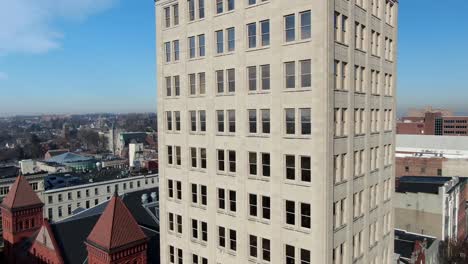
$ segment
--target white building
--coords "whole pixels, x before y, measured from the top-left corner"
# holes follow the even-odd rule
[[[143,143],[130,143],[129,146],[129,163],[130,167],[140,167],[144,157],[143,156],[144,147]]]
[[[74,214],[75,210],[81,210],[90,208],[110,199],[115,191],[118,190],[119,195],[125,193],[133,192],[156,187],[159,187],[158,174],[151,174],[149,175],[143,175],[110,180],[78,185],[74,186],[47,190],[43,193],[44,211],[44,216],[53,221],[57,221]]]
[[[189,1],[156,0],[159,152],[161,235],[161,263],[294,263],[391,263],[393,252],[393,221],[392,210],[395,89],[396,79],[397,1],[389,0],[350,1],[346,0],[245,0]]]

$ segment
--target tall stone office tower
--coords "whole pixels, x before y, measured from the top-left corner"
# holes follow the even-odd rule
[[[397,0],[156,0],[158,111],[160,184],[161,251],[162,263],[273,263],[277,264],[340,263],[391,263],[393,252],[393,235],[392,196],[394,172],[395,109],[397,26]]]

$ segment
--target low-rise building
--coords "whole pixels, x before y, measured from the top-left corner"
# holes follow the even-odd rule
[[[396,135],[396,148],[395,152],[396,160],[396,177],[417,175],[420,176],[445,176],[449,177],[454,176],[465,175],[468,170],[468,137],[435,136],[421,135]]]
[[[120,194],[129,193],[159,186],[157,174],[153,174],[134,176],[127,176],[123,177],[111,174],[107,176],[101,176],[92,178],[92,182],[84,182],[71,175],[66,176],[60,179],[55,178],[53,183],[48,178],[46,184],[52,184],[51,188],[47,188],[43,195],[44,207],[44,216],[51,221],[57,221],[70,216],[84,209],[88,209],[108,200],[116,190]]]
[[[441,177],[405,176],[399,178],[396,185],[396,190],[393,203],[395,211],[395,228],[406,230],[410,232],[426,235],[433,236],[441,240],[450,239],[463,240],[467,237],[466,204],[466,192],[468,178],[452,177]]]

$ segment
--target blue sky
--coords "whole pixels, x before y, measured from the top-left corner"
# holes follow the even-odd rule
[[[153,0],[45,0],[38,1],[19,0],[0,0],[0,115],[42,113],[132,112],[155,111],[156,107],[154,5]],[[399,27],[399,49],[398,104],[400,113],[408,108],[429,105],[451,108],[458,112],[468,113],[468,53],[466,47],[468,40],[468,18],[464,13],[468,8],[468,0],[451,0],[450,4],[443,4],[439,1],[415,0],[404,0],[400,2]]]

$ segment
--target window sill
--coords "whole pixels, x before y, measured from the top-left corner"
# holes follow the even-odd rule
[[[355,94],[360,95],[366,95],[366,92],[356,91],[355,90]]]
[[[349,181],[346,180],[345,180],[335,183],[334,184],[335,187],[337,187],[341,185],[345,184]]]
[[[312,88],[310,87],[302,87],[300,88],[284,88],[283,91],[284,93],[297,92],[305,92],[312,91]]]
[[[191,98],[203,98],[207,96],[204,94],[202,95],[189,95],[186,97]]]
[[[284,182],[285,184],[290,185],[304,187],[311,187],[311,183],[303,183],[296,180],[292,181],[293,180],[287,180],[287,178]]]
[[[338,41],[335,40],[335,44],[337,44],[344,47],[348,48],[350,46],[348,44]]]
[[[217,247],[220,252],[230,254],[228,255],[236,256],[236,252],[230,249],[225,248],[218,245]]]
[[[193,238],[191,238],[191,242],[197,244],[201,245],[201,246],[205,247],[207,246],[207,242],[197,240]]]
[[[181,99],[181,97],[179,96],[166,96],[165,99],[170,100]]]
[[[195,168],[191,167],[190,169],[189,167],[189,171],[193,172],[197,172],[206,173],[206,169],[199,168]]]
[[[336,233],[342,230],[347,227],[347,224],[344,224],[338,227],[334,228],[334,232]]]
[[[309,42],[311,42],[312,39],[311,38],[307,38],[307,39],[296,40],[287,42],[285,40],[284,43],[281,45],[285,46],[289,46],[292,45],[301,44]]]
[[[263,46],[251,48],[248,48],[244,51],[247,52],[251,52],[263,50],[271,48],[270,47],[270,45],[266,46]]]
[[[215,134],[216,136],[225,137],[234,137],[237,135],[234,133],[221,133],[219,132]]]
[[[350,90],[344,89],[336,89],[335,87],[334,91],[337,92],[347,92]]]
[[[367,12],[365,8],[357,4],[354,5],[363,11],[366,12]]]
[[[270,224],[270,221],[269,220],[265,220],[257,218],[251,216],[247,216],[247,218],[249,221],[268,225]]]
[[[214,96],[218,97],[231,96],[235,96],[235,92],[229,92],[225,93],[216,93],[216,95]]]
[[[206,135],[206,132],[189,132],[189,135],[194,136],[202,136]]]
[[[364,218],[364,214],[361,215],[356,217],[353,217],[353,222],[355,222],[359,220]]]
[[[301,227],[293,226],[285,224],[284,224],[283,228],[287,230],[293,231],[305,234],[310,234],[311,232],[311,230],[310,229],[306,229]]]
[[[203,210],[205,210],[206,212],[207,208],[206,206],[197,204],[191,203],[191,207]]]
[[[229,52],[217,53],[212,57],[220,57],[227,56],[235,54],[235,51],[227,51]]]
[[[394,61],[389,59],[385,59],[386,62],[389,63],[394,63]]]
[[[232,173],[223,172],[221,171],[217,171],[216,173],[217,175],[222,176],[235,177],[236,175]]]
[[[358,138],[366,136],[365,135],[365,133],[358,133],[360,134],[355,134],[355,138]]]
[[[268,134],[255,134],[251,133],[246,136],[249,138],[270,138],[270,135]]]
[[[304,140],[311,139],[311,135],[286,135],[282,137],[285,139],[302,139]]]
[[[358,48],[355,48],[355,51],[357,51],[361,53],[366,54],[367,53],[366,50]]]
[[[201,56],[201,57],[190,58],[186,61],[191,62],[202,60],[205,59],[205,56]]]
[[[205,16],[204,18],[198,18],[193,20],[189,20],[187,23],[187,25],[189,25],[195,23],[200,22],[205,20]]]
[[[249,5],[246,7],[245,8],[245,9],[249,9],[253,8],[266,4],[270,3],[270,1],[263,1],[265,2],[256,3],[258,4]]]
[[[372,17],[377,19],[380,20],[382,19],[377,15],[373,14],[372,13]]]
[[[248,179],[258,181],[268,182],[270,181],[270,177],[260,176],[256,176],[250,175],[249,174]]]
[[[180,28],[180,21],[179,19],[179,24],[167,27],[164,27],[162,30],[163,32],[166,31],[178,28],[179,26]]]
[[[250,95],[265,94],[269,94],[271,93],[270,90],[260,90],[256,91],[248,91],[249,96]]]
[[[179,131],[166,131],[166,134],[179,135],[182,133]]]
[[[376,59],[381,59],[380,55],[377,55],[373,54],[370,56]]]
[[[365,173],[361,174],[360,175],[354,176],[354,180],[357,180],[365,176]]]
[[[235,8],[232,10],[224,11],[220,13],[216,13],[217,14],[213,15],[214,18],[219,17],[230,14],[235,12]],[[216,8],[215,11],[216,12]]]
[[[224,211],[222,209],[218,209],[217,212],[218,214],[225,215],[232,217],[236,217],[236,214],[232,212]]]
[[[371,93],[371,95],[375,97],[379,97],[381,95],[376,93]]]
[[[180,59],[176,61],[164,62],[164,66],[165,65],[168,66],[166,65],[171,65],[180,63]]]

